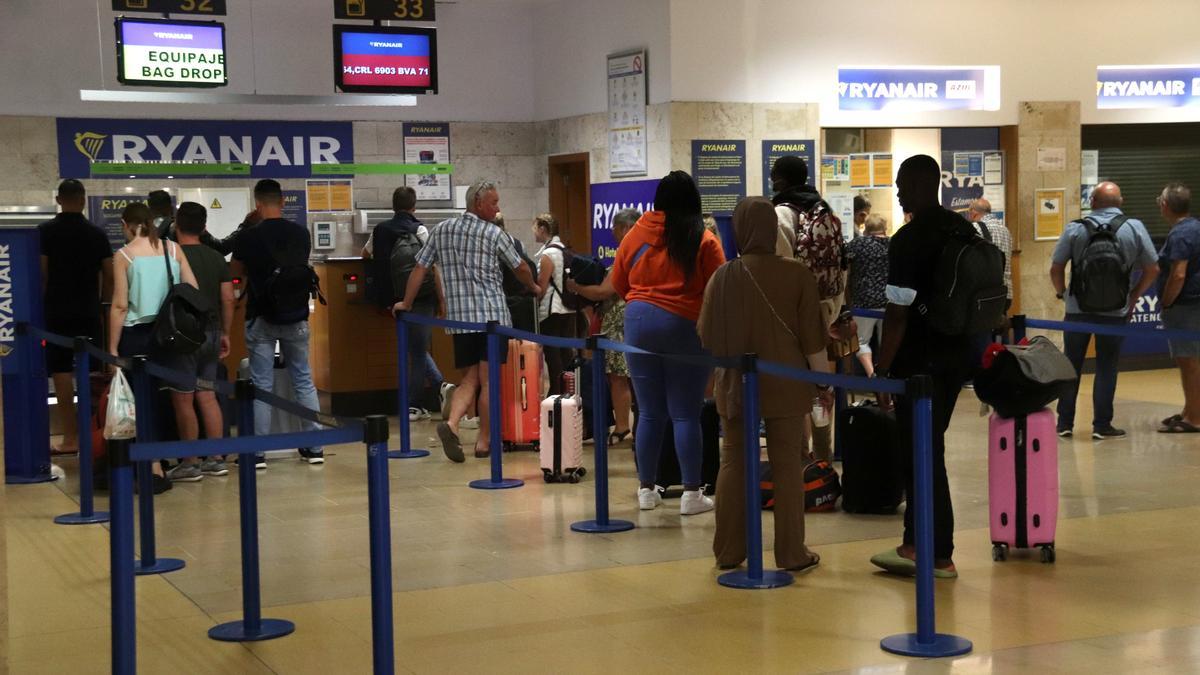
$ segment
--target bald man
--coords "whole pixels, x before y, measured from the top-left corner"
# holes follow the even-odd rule
[[[1120,208],[1123,202],[1119,186],[1112,182],[1103,182],[1095,187],[1090,201],[1092,210],[1088,217],[1068,224],[1053,251],[1050,277],[1058,298],[1065,301],[1065,321],[1121,325],[1127,324],[1138,299],[1155,281],[1159,273],[1156,251],[1144,223],[1123,214]],[[1094,234],[1100,230],[1113,231],[1124,268],[1124,275],[1099,280],[1129,290],[1124,303],[1117,302],[1115,307],[1085,307],[1089,297],[1077,297],[1085,258],[1096,254],[1085,255]],[[1093,411],[1092,438],[1096,441],[1124,437],[1126,432],[1113,426],[1113,403],[1117,382],[1119,356],[1123,337],[1096,335],[1096,371],[1093,389]],[[1073,434],[1079,378],[1058,401],[1057,434],[1068,439]],[[1064,338],[1065,351],[1077,373],[1081,372],[1092,333],[1065,332]],[[1068,260],[1072,269],[1071,286],[1066,285],[1065,271]],[[1136,284],[1130,283],[1133,269],[1141,269],[1141,276]],[[1088,276],[1091,282],[1098,280]]]

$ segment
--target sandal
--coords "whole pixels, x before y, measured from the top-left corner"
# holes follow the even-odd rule
[[[820,555],[814,552],[810,552],[810,560],[806,563],[797,567],[786,568],[787,570],[795,575],[803,574],[812,570],[820,564]]]
[[[1180,418],[1171,420],[1169,423],[1157,430],[1161,433],[1167,433],[1171,434],[1180,433],[1196,433],[1200,432],[1200,428],[1189,423],[1181,417]]]
[[[461,463],[465,461],[460,439],[451,429],[447,423],[443,422],[437,426],[436,432],[442,444],[444,452],[447,458],[456,463]]]
[[[611,447],[622,442],[631,435],[632,431],[630,429],[623,432],[613,432],[609,434],[608,441],[608,446]]]
[[[1160,427],[1166,427],[1170,426],[1173,422],[1184,419],[1182,414],[1176,414],[1162,420],[1160,423]]]

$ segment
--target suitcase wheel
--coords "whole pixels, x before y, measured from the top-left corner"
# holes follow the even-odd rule
[[[564,480],[569,483],[576,484],[580,482],[581,478],[579,474],[575,473],[571,473],[564,476]]]
[[[1056,560],[1056,552],[1054,547],[1052,544],[1041,547],[1041,562],[1047,564],[1053,564]]]
[[[545,483],[551,483],[555,482],[555,477],[552,471],[548,469],[543,469],[543,478]]]
[[[1001,562],[1006,560],[1007,556],[1007,547],[1003,544],[993,544],[992,557],[993,561]],[[1045,549],[1043,549],[1043,558],[1045,554]]]

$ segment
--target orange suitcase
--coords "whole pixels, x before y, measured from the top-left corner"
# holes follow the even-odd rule
[[[502,440],[506,449],[521,445],[532,446],[538,443],[540,419],[542,354],[541,346],[529,341],[508,340],[508,361],[501,366],[501,424]]]

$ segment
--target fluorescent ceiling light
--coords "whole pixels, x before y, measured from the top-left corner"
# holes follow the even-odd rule
[[[287,106],[304,105],[324,106],[413,107],[417,105],[417,97],[413,95],[371,94],[349,94],[316,96],[294,95],[239,94],[209,92],[151,92],[145,91],[80,89],[80,100],[93,102],[201,104],[268,105],[283,105]]]

